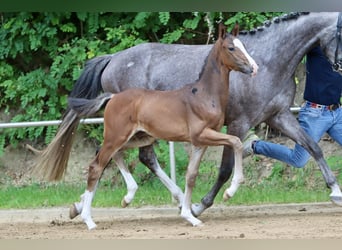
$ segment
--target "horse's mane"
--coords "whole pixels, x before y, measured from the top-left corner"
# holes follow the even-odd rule
[[[271,20],[266,20],[263,24],[262,26],[258,26],[257,28],[252,29],[248,31],[247,30],[243,30],[239,32],[239,35],[245,35],[249,34],[253,35],[264,30],[266,28],[270,27],[272,23],[276,23],[277,24],[285,21],[297,19],[299,16],[303,15],[307,15],[311,12],[290,12],[292,13],[284,14],[281,16],[275,17]]]

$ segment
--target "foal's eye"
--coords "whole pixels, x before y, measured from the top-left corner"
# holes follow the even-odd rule
[[[233,47],[229,47],[228,50],[230,51],[234,51],[236,49]]]

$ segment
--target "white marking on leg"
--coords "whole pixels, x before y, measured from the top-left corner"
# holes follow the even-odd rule
[[[76,202],[75,201],[74,206],[77,212],[77,214],[80,214],[81,213],[83,209],[84,199],[84,194],[83,194],[79,197],[81,198],[80,202]]]
[[[192,190],[189,189],[187,185],[185,188],[185,194],[184,199],[181,210],[181,217],[188,221],[189,222],[194,226],[200,226],[202,223],[203,225],[202,221],[193,216],[193,215],[191,212],[191,202]],[[190,203],[189,201],[190,199]]]
[[[332,192],[331,192],[330,196],[333,196],[342,197],[342,193],[338,184],[334,184],[331,188]]]
[[[202,221],[194,217],[192,213],[191,212],[191,200],[193,187],[195,183],[195,178],[197,177],[198,173],[199,164],[202,157],[206,149],[206,147],[196,147],[192,145],[191,147],[192,151],[187,170],[186,179],[186,184],[184,198],[181,211],[181,217],[185,219],[190,222],[193,226],[198,226],[202,225]]]
[[[239,144],[240,145],[235,146],[234,151],[234,161],[235,159],[234,174],[231,183],[230,187],[227,189],[226,190],[224,194],[224,200],[226,200],[234,196],[234,195],[242,182],[243,184],[244,178],[242,164],[242,152],[243,146],[242,148],[241,140]]]
[[[124,207],[128,206],[131,202],[133,199],[138,188],[138,186],[134,179],[132,175],[126,166],[124,162],[123,156],[119,151],[114,157],[114,159],[123,177],[126,184],[127,189],[127,193],[124,197],[121,204]]]
[[[84,199],[84,195],[83,193],[80,197],[81,199],[79,203],[74,203],[74,205],[79,215],[81,213],[83,209]]]
[[[84,199],[83,209],[81,215],[81,216],[83,220],[86,224],[89,230],[95,229],[96,225],[92,219],[91,216],[91,205],[95,192],[95,190],[91,192],[87,190],[86,190],[83,197]]]
[[[82,212],[83,206],[83,201],[82,201],[78,203],[74,203],[74,205],[78,214],[80,214]]]
[[[83,205],[84,201],[83,203],[84,198],[83,200],[84,195],[83,194],[80,196],[81,200],[80,202],[76,202],[70,207],[69,212],[69,218],[72,219],[73,219],[81,213],[83,208]]]
[[[331,200],[335,205],[342,206],[342,194],[339,186],[336,182],[333,186],[331,186],[332,193],[330,194],[330,198]]]
[[[155,164],[156,168],[154,170],[156,175],[165,186],[171,193],[174,198],[178,201],[180,207],[184,199],[184,195],[182,191],[177,185],[177,184],[172,181],[167,174],[163,171],[158,162],[155,162]]]

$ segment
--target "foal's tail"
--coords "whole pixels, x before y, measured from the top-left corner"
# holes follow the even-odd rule
[[[93,115],[106,105],[109,100],[114,96],[114,94],[109,92],[107,92],[100,95],[95,99],[91,99],[77,98],[71,98],[71,96],[68,100],[68,104],[71,109],[75,111],[78,115],[83,117],[85,116],[89,116]]]
[[[41,152],[32,173],[50,181],[56,181],[61,179],[66,171],[72,145],[74,140],[77,127],[81,118],[82,117],[69,107],[67,109],[63,117],[56,135],[49,145],[43,150]],[[102,89],[101,82],[101,78],[103,71],[106,67],[111,59],[111,55],[105,55],[107,56],[96,57],[88,61],[87,62],[83,71],[70,94],[70,97],[93,99],[99,94]]]

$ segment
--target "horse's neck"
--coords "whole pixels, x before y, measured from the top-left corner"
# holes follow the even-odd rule
[[[298,19],[283,21],[279,23],[272,23],[270,27],[266,27],[263,31],[259,31],[253,35],[240,36],[240,39],[244,41],[249,51],[253,51],[252,55],[260,65],[260,68],[266,66],[269,72],[279,72],[279,69],[287,69],[282,71],[282,77],[287,78],[293,75],[298,64],[306,53],[323,37],[330,34],[325,34],[334,17],[333,13],[328,14],[324,13],[310,13],[309,15],[301,16]],[[331,31],[331,37],[333,34]]]

